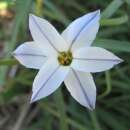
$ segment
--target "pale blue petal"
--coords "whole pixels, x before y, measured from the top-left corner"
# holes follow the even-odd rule
[[[76,71],[73,69],[72,68],[65,80],[65,84],[70,93],[74,99],[80,103],[82,105],[92,110],[93,109],[95,108],[96,94],[96,88],[93,78],[90,73],[88,73]]]
[[[41,69],[37,75],[34,80],[33,87],[33,92],[31,100],[31,102],[33,102],[45,97],[53,93],[61,84],[65,78],[69,71],[69,67],[66,67],[60,66],[58,62],[54,59],[49,59],[44,65]]]
[[[77,49],[81,48],[79,47],[90,46],[95,38],[99,28],[100,12],[99,10],[91,13],[89,13],[73,21],[65,30],[64,32],[63,30],[62,36],[68,43],[70,47],[72,50],[73,52],[76,48]]]
[[[35,43],[36,42],[27,42],[23,44],[18,47],[13,53],[13,54],[15,57],[20,63],[28,68],[39,69],[43,66],[47,58],[43,52],[43,50],[42,52],[43,48]]]
[[[99,72],[107,70],[111,68],[115,65],[120,64],[118,63],[122,62],[122,58],[121,60],[120,58],[116,56],[112,53],[105,49],[98,47],[85,47],[87,48],[82,48],[76,51],[75,52],[73,55],[74,58],[72,63],[71,66],[77,70],[87,72]]]

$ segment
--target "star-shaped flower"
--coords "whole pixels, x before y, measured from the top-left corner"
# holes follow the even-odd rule
[[[99,28],[100,12],[99,10],[94,12],[87,14],[79,18],[74,21],[65,29],[61,35],[57,32],[55,28],[47,21],[36,16],[32,15],[29,16],[29,25],[32,36],[34,41],[24,43],[20,46],[14,51],[14,55],[20,62],[20,63],[29,68],[40,69],[33,83],[33,92],[31,102],[34,102],[40,99],[49,95],[57,89],[61,84],[64,81],[65,84],[72,97],[76,100],[82,105],[90,109],[95,109],[96,92],[96,88],[91,72],[99,72],[107,70],[111,68],[115,65],[121,62],[122,60],[110,52],[102,48],[98,47],[90,47],[95,38]]]

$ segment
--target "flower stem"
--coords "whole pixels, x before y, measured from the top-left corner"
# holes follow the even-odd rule
[[[89,130],[89,128],[87,128],[87,127],[72,119],[68,117],[66,117],[67,121],[68,124],[79,130]],[[44,103],[40,104],[40,106],[52,115],[58,118],[60,118],[60,113],[59,113],[54,109],[53,109],[51,105],[45,103],[43,104]],[[62,129],[61,128],[61,130],[62,130]]]
[[[93,111],[94,112],[90,112],[90,116],[93,123],[94,130],[101,130],[101,128],[96,117],[96,113]]]
[[[98,97],[101,98],[107,96],[111,91],[112,86],[111,83],[111,78],[110,71],[106,71],[105,73],[106,83],[106,88],[107,86],[106,90]]]
[[[68,127],[66,114],[64,101],[62,93],[61,88],[56,92],[55,97],[55,99],[57,106],[58,109],[60,114],[60,130],[68,130]]]

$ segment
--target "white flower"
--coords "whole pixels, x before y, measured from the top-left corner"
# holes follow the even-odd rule
[[[93,12],[83,16],[77,19],[69,25],[65,31],[60,35],[56,30],[49,22],[34,15],[30,15],[29,20],[29,25],[32,36],[35,41],[27,42],[23,44],[14,51],[14,55],[20,62],[20,63],[29,68],[39,69],[39,71],[35,79],[34,79],[31,102],[37,101],[38,100],[49,95],[57,89],[61,84],[64,81],[65,84],[70,93],[73,97],[75,99],[82,105],[90,109],[94,109],[95,107],[96,93],[96,89],[95,85],[91,72],[98,72],[110,69],[115,65],[121,62],[122,60],[110,52],[102,48],[96,47],[90,47],[95,38],[99,28],[100,10]]]

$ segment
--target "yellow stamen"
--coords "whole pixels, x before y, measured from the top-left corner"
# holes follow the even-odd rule
[[[60,52],[58,57],[58,61],[61,65],[65,66],[69,66],[71,63],[73,59],[72,53],[70,51],[68,52]]]

